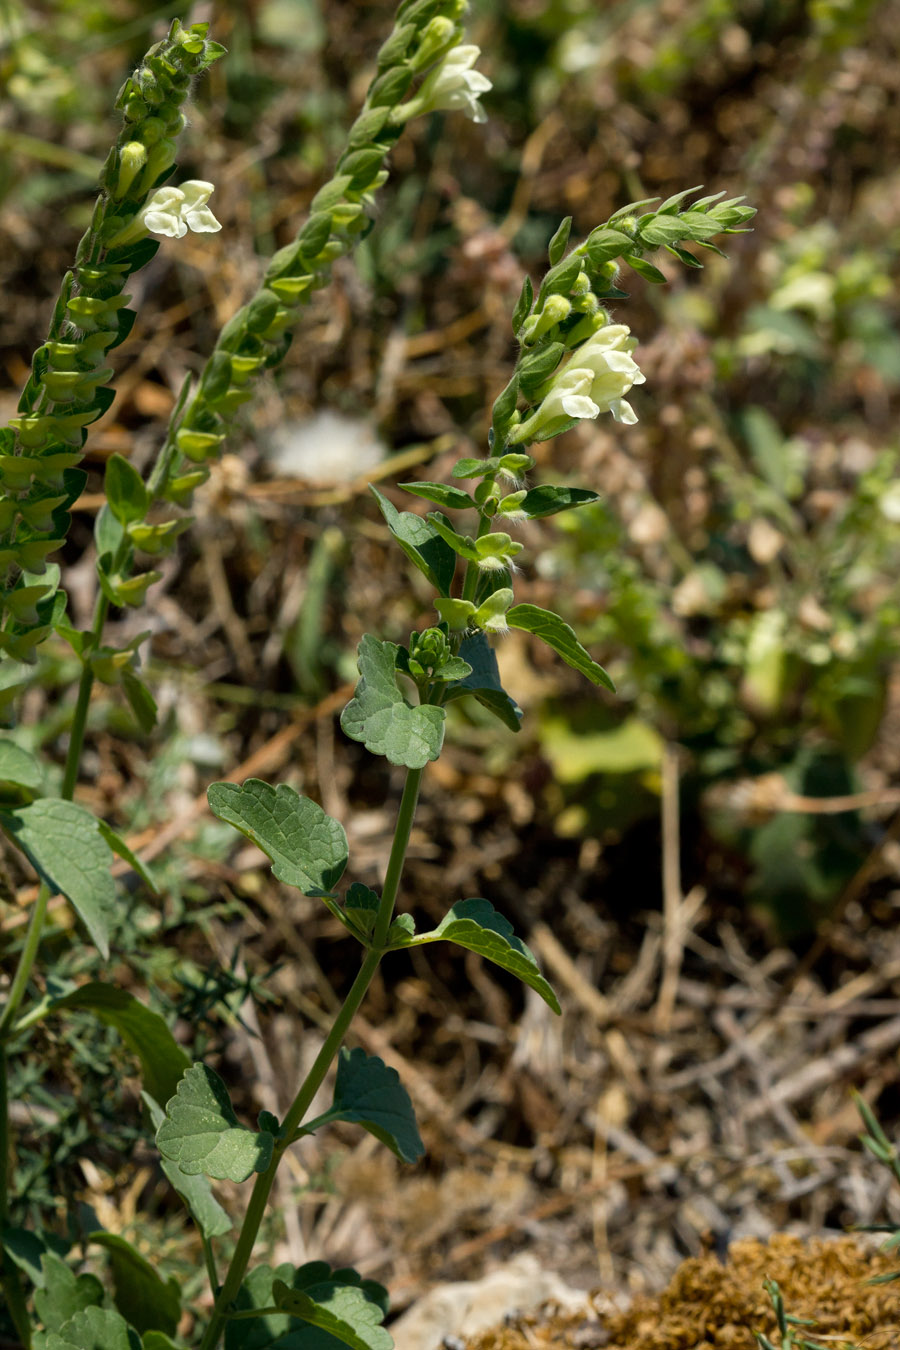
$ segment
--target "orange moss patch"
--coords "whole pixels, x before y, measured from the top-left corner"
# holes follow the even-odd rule
[[[900,1344],[900,1284],[866,1285],[867,1279],[896,1269],[896,1264],[880,1253],[864,1251],[853,1238],[808,1241],[780,1234],[766,1243],[748,1239],[732,1244],[726,1265],[710,1254],[685,1261],[661,1296],[638,1298],[626,1313],[601,1315],[595,1320],[572,1314],[534,1314],[470,1340],[467,1350],[594,1350],[753,1350],[753,1331],[763,1331],[778,1343],[774,1315],[762,1281],[768,1276],[780,1285],[788,1314],[816,1319],[816,1326],[805,1333],[839,1350],[843,1343],[862,1343],[864,1350],[896,1350]]]

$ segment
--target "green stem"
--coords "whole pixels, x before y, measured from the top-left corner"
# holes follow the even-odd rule
[[[473,601],[479,576],[479,570],[477,564],[467,560],[461,596],[462,600]],[[475,538],[479,539],[491,531],[492,525],[491,518],[479,512],[479,522]]]
[[[199,1350],[214,1350],[222,1333],[228,1309],[237,1295],[252,1254],[281,1157],[295,1135],[339,1051],[351,1023],[379,966],[391,921],[414,816],[423,769],[408,771],[398,812],[393,841],[371,947],[319,1053],[285,1117],[268,1168],[257,1176],[234,1252],[211,1319],[200,1343]]]
[[[31,1350],[31,1324],[18,1270],[5,1250],[0,1255],[2,1262],[2,1278],[0,1282],[6,1301],[6,1305],[17,1334],[26,1350]],[[9,1217],[8,1182],[9,1156],[9,1127],[7,1069],[5,1047],[0,1044],[0,1232],[5,1227]]]
[[[24,996],[38,950],[40,942],[50,894],[49,887],[42,882],[32,909],[25,943],[0,1022],[0,1042],[7,1039],[19,1007]]]
[[[62,789],[63,799],[72,800],[77,779],[86,728],[89,705],[94,679],[93,669],[89,659],[83,665],[71,728]],[[94,619],[91,632],[93,641],[89,645],[89,653],[99,644],[110,606],[108,598],[101,592],[97,596]]]

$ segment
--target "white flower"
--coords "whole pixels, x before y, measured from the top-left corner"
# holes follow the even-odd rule
[[[481,53],[480,48],[473,44],[463,44],[451,49],[443,59],[426,77],[415,99],[410,102],[415,105],[415,114],[447,110],[461,110],[476,123],[486,123],[487,117],[478,97],[492,89],[492,82],[479,71],[473,68]]]
[[[195,232],[216,232],[222,228],[207,203],[214,188],[213,184],[200,180],[189,180],[179,188],[163,186],[156,190],[138,214],[138,218],[144,227],[153,233],[180,238],[184,236],[189,229]]]
[[[639,420],[624,396],[635,385],[645,382],[645,377],[631,355],[637,344],[626,325],[608,325],[598,331],[571,355],[570,362],[551,378],[539,408],[519,425],[509,437],[510,444],[531,440],[549,427],[562,418],[592,419],[608,410],[616,421],[632,425]]]

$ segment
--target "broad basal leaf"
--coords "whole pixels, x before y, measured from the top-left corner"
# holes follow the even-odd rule
[[[209,1180],[202,1174],[188,1175],[173,1161],[163,1158],[161,1162],[162,1170],[176,1191],[181,1196],[203,1236],[209,1239],[224,1235],[232,1229],[233,1224],[228,1214],[215,1198]],[[158,1131],[166,1119],[162,1107],[145,1091],[142,1096],[148,1109],[154,1131]]]
[[[47,1332],[60,1331],[64,1324],[79,1311],[102,1304],[104,1293],[101,1283],[93,1274],[77,1274],[55,1253],[45,1253],[42,1259],[44,1287],[36,1290],[34,1294],[35,1310]]]
[[[44,1350],[141,1350],[140,1339],[118,1311],[91,1306],[74,1314],[57,1332],[50,1332],[43,1341]]]
[[[367,633],[360,642],[358,665],[360,677],[354,697],[345,709],[341,718],[342,729],[352,739],[363,742],[372,753],[386,756],[391,763],[413,769],[422,768],[428,761],[437,759],[442,746],[445,714],[443,709],[429,705],[411,706],[399,689],[396,676],[397,645],[381,641]]]
[[[385,1314],[381,1303],[371,1296],[364,1283],[354,1271],[336,1271],[330,1279],[323,1279],[304,1288],[291,1287],[277,1278],[273,1283],[273,1295],[276,1307],[328,1333],[353,1350],[393,1350],[393,1340],[381,1324]],[[349,1283],[349,1276],[355,1276],[355,1283]],[[310,1263],[318,1267],[325,1263]]]
[[[473,951],[507,970],[537,992],[556,1014],[562,1011],[551,987],[541,974],[534,956],[526,944],[514,935],[513,926],[484,898],[472,898],[455,903],[436,930],[416,937],[407,945],[415,946],[439,940],[447,940]]]
[[[556,651],[569,665],[583,674],[595,684],[602,685],[614,693],[615,687],[607,672],[594,661],[578,640],[573,629],[554,613],[530,604],[520,604],[509,609],[506,614],[508,625],[534,634]]]
[[[208,1066],[198,1062],[190,1068],[179,1083],[176,1095],[167,1104],[165,1121],[157,1132],[156,1141],[163,1157],[176,1163],[188,1175],[204,1174],[216,1179],[243,1182],[254,1172],[262,1172],[269,1166],[274,1142],[272,1134],[267,1131],[255,1132],[239,1124],[223,1080]]]
[[[445,703],[470,694],[515,733],[520,730],[522,711],[502,687],[495,653],[483,631],[479,631],[464,639],[460,648],[460,655],[471,667],[471,673],[465,678],[449,686]]]
[[[176,1092],[179,1081],[190,1066],[190,1059],[175,1041],[163,1018],[145,1006],[131,994],[115,986],[97,982],[91,982],[64,996],[53,1000],[49,1007],[56,1009],[77,1008],[94,1013],[104,1023],[115,1028],[128,1048],[138,1057],[141,1063],[143,1083],[150,1095],[159,1101],[166,1101]]]
[[[404,1162],[415,1162],[423,1155],[424,1149],[416,1124],[412,1103],[395,1070],[389,1067],[377,1056],[369,1056],[363,1049],[341,1049],[339,1057],[332,1109],[305,1127],[310,1131],[332,1121],[342,1120],[359,1124],[391,1149]]]
[[[52,798],[43,798],[23,807],[0,812],[0,825],[26,855],[42,879],[54,893],[59,892],[67,897],[84,923],[91,938],[105,959],[109,957],[109,939],[116,907],[115,887],[110,871],[113,857],[93,815],[73,802]]]
[[[409,559],[425,576],[441,596],[449,596],[456,567],[456,555],[426,520],[412,513],[399,512],[386,496],[370,485],[370,489],[375,497],[391,533]]]
[[[141,1333],[148,1331],[161,1331],[168,1335],[175,1333],[181,1314],[181,1301],[178,1281],[172,1277],[165,1283],[145,1258],[120,1235],[102,1231],[90,1234],[89,1241],[106,1249],[112,1270],[114,1300],[118,1309],[134,1329]]]
[[[288,784],[270,785],[258,779],[249,779],[242,785],[215,782],[208,790],[209,807],[218,818],[234,826],[261,848],[272,861],[275,877],[308,893],[319,891],[331,892],[343,873],[348,859],[347,839],[343,827],[313,801],[300,795]]]

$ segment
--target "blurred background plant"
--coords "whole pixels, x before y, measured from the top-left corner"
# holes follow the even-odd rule
[[[695,249],[706,271],[687,272],[663,251],[653,259],[672,281],[659,289],[629,272],[613,315],[645,340],[637,353],[648,382],[633,395],[639,425],[583,425],[547,448],[553,474],[602,491],[602,504],[522,531],[553,544],[528,580],[538,605],[552,576],[567,576],[568,617],[618,682],[618,696],[585,696],[556,666],[511,637],[500,646],[503,683],[538,713],[514,747],[478,719],[456,712],[413,865],[418,894],[444,881],[446,858],[476,856],[525,932],[550,917],[562,945],[582,953],[577,971],[627,1018],[628,1046],[581,1025],[566,1042],[574,1060],[596,1054],[605,1066],[593,1076],[555,1069],[545,1027],[523,1033],[514,1082],[498,1071],[487,1040],[467,1054],[467,1104],[492,1147],[530,1150],[522,1192],[549,1178],[574,1194],[595,1177],[601,1141],[614,1163],[622,1137],[603,1135],[583,1086],[610,1080],[604,1110],[617,1128],[663,1154],[683,1142],[679,1124],[719,1141],[713,1087],[669,1084],[734,1046],[723,1030],[697,1029],[695,1042],[677,1040],[662,1068],[643,1065],[660,1033],[656,1010],[666,920],[660,866],[662,807],[679,801],[677,900],[695,900],[681,974],[779,998],[798,976],[797,957],[817,992],[860,980],[886,1000],[900,996],[895,931],[899,910],[900,681],[896,678],[900,12],[890,0],[482,0],[468,22],[495,85],[485,128],[457,119],[450,140],[424,122],[399,143],[378,220],[351,264],[313,301],[302,340],[197,498],[198,522],[151,592],[152,674],[162,713],[150,752],[132,732],[130,715],[111,690],[94,697],[83,799],[162,858],[163,907],[136,892],[135,988],[157,987],[169,1013],[209,992],[211,1033],[227,1040],[246,1011],[237,943],[252,975],[277,967],[283,944],[302,944],[305,979],[292,988],[274,982],[291,1015],[315,1022],[341,969],[315,959],[321,920],[280,913],[281,899],[242,854],[233,864],[222,857],[214,826],[201,822],[194,805],[208,779],[232,767],[288,772],[337,816],[348,797],[362,822],[354,853],[377,871],[386,785],[334,732],[356,643],[376,610],[384,633],[410,627],[406,581],[365,493],[365,478],[439,477],[456,456],[484,451],[488,408],[507,378],[510,312],[525,268],[535,277],[562,214],[575,238],[626,202],[704,183],[704,192],[745,193],[760,212],[727,261]],[[74,616],[87,616],[93,524],[104,464],[112,452],[146,464],[185,372],[258,283],[258,258],[289,239],[328,172],[364,89],[393,6],[266,0],[215,5],[215,37],[230,50],[196,95],[183,158],[184,175],[214,181],[223,232],[159,254],[123,368],[115,407],[91,438],[90,475],[63,557]],[[0,4],[0,323],[10,413],[60,278],[84,225],[101,157],[111,139],[107,97],[165,20],[207,15],[183,5],[150,8],[137,2]],[[704,1224],[720,1232],[758,1210],[712,1162],[714,1179],[667,1182],[677,1215],[666,1235],[617,1236],[635,1196],[612,1197],[587,1223],[631,1280],[688,1252]],[[774,1172],[765,1223],[837,1226],[854,1217],[842,1164],[824,1162],[786,1180]],[[452,969],[410,967],[391,1034],[399,1053],[432,1023],[444,1048],[431,1068],[440,1092],[460,1077],[446,1020]],[[57,695],[73,676],[66,650],[47,648],[17,735],[53,751],[69,716]],[[804,1111],[803,1131],[842,1146],[854,1127],[840,1111],[846,1083],[838,1074]],[[887,1129],[900,1117],[895,1068],[878,1062],[869,1095]],[[92,1107],[113,1137],[106,1087],[84,1076]],[[738,1151],[767,1148],[784,1121],[753,1126]],[[811,934],[829,915],[845,917],[838,938],[817,946]],[[261,1006],[262,1032],[288,1038],[280,1012]],[[482,987],[512,1016],[519,1009],[503,984]],[[203,915],[204,938],[189,938],[185,914]],[[827,1172],[822,1203],[810,1199],[817,1166]],[[490,745],[488,771],[468,752],[472,742]],[[478,1003],[453,1005],[460,1019],[481,1017]],[[732,1091],[758,1095],[751,1071]],[[18,913],[3,920],[14,951]]]

